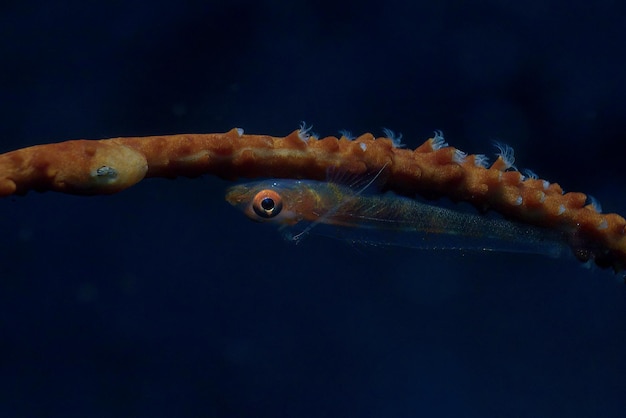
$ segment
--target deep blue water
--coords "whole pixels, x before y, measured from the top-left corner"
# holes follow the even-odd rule
[[[458,416],[470,417],[623,416],[626,400],[626,285],[610,272],[585,269],[574,260],[503,254],[465,254],[379,248],[358,248],[317,236],[296,246],[283,241],[275,229],[250,222],[222,199],[229,182],[207,177],[171,180],[151,179],[117,195],[91,198],[35,193],[0,201],[0,417],[374,416],[379,417]],[[250,133],[287,135],[305,119],[322,136],[342,130],[380,132],[383,126],[402,132],[407,145],[415,147],[440,128],[450,143],[470,153],[492,153],[491,140],[499,139],[515,147],[518,167],[527,167],[567,189],[593,194],[608,212],[626,213],[625,116],[626,12],[619,1],[594,2],[413,2],[392,0],[383,2],[203,2],[113,1],[91,6],[82,1],[8,1],[0,8],[0,151],[69,139],[195,132],[219,132],[240,126]]]

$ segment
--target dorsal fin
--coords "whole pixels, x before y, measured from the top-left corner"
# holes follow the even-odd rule
[[[361,195],[365,191],[374,184],[386,168],[388,164],[384,164],[382,168],[372,175],[358,176],[359,178],[352,179],[353,175],[347,176],[351,179],[344,178],[344,180],[350,180],[348,184],[343,184],[348,186],[348,187],[353,193],[347,196],[334,207],[325,213],[318,219],[310,224],[303,230],[297,234],[289,236],[288,238],[296,242],[300,242],[304,236],[310,232],[317,225],[324,222],[325,219],[332,215],[345,204]],[[328,181],[337,184],[342,184],[337,181]]]
[[[356,174],[344,170],[339,166],[331,166],[327,171],[326,182],[336,184],[343,186],[358,195],[359,195],[366,191],[371,192],[379,192],[384,181],[384,172],[388,164],[385,164],[380,170],[367,172],[363,174]]]

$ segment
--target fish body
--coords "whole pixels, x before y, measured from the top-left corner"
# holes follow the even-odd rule
[[[270,222],[285,227],[300,227],[301,231],[290,236],[297,239],[309,232],[317,232],[319,228],[326,235],[340,236],[353,242],[436,249],[460,249],[534,253],[556,256],[561,255],[567,243],[562,233],[537,227],[489,217],[483,214],[467,213],[420,202],[414,199],[391,194],[367,194],[339,183],[304,180],[269,180],[238,185],[229,189],[225,200],[243,211],[250,219],[260,222]],[[328,226],[337,227],[329,230]]]

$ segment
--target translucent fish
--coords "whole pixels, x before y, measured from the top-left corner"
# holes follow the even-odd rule
[[[351,242],[378,245],[390,245],[426,249],[449,249],[510,252],[540,254],[556,257],[562,255],[567,248],[567,242],[563,234],[554,231],[477,214],[461,212],[420,202],[416,200],[391,194],[367,194],[362,192],[370,183],[359,189],[332,182],[281,179],[242,184],[229,189],[226,196],[227,201],[240,209],[251,219],[258,222],[269,222],[282,226],[290,239],[298,241],[311,232],[347,240]]]

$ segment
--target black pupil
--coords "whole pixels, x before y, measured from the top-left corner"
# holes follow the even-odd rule
[[[270,211],[274,209],[275,205],[274,200],[268,197],[265,197],[261,202],[261,207],[266,211]]]

